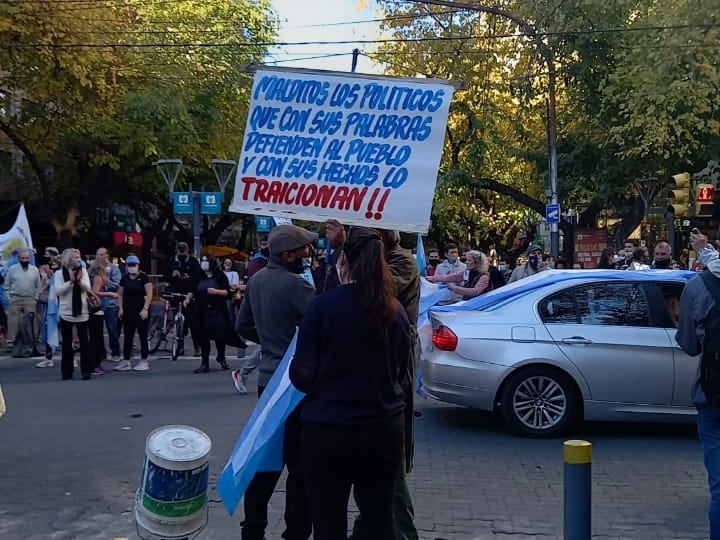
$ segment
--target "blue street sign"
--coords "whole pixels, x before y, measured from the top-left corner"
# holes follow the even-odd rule
[[[272,218],[267,216],[255,216],[256,231],[259,233],[270,233],[272,226]]]
[[[207,214],[216,215],[222,213],[222,192],[200,192],[200,208],[201,214]]]
[[[545,219],[548,224],[556,224],[560,222],[560,204],[547,204],[546,207],[546,212]]]
[[[193,205],[191,193],[187,192],[173,192],[173,210],[174,214],[179,215],[191,215],[193,212]]]

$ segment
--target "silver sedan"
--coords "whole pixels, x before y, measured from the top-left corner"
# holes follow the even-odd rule
[[[693,422],[696,414],[689,397],[699,361],[680,350],[674,339],[680,296],[689,273],[677,271],[628,272],[564,270],[545,272],[488,293],[481,308],[464,311],[432,312],[426,332],[432,332],[432,347],[422,355],[422,378],[424,394],[437,400],[499,413],[514,432],[531,437],[553,436],[565,431],[581,420],[664,422]]]

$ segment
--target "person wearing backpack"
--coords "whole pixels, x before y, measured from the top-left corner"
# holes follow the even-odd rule
[[[703,450],[709,485],[710,499],[708,514],[711,540],[720,540],[720,259],[717,252],[697,229],[693,229],[690,235],[690,241],[706,269],[688,281],[681,296],[679,324],[675,339],[682,350],[691,356],[700,356],[699,366],[692,390],[692,401],[697,409],[698,432]]]

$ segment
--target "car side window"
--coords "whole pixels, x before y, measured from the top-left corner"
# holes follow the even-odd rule
[[[551,324],[555,323],[576,324],[579,322],[578,316],[572,292],[567,291],[563,291],[541,301],[539,305],[539,311],[543,322]]]
[[[631,326],[644,327],[652,326],[647,299],[643,288],[638,283],[619,283],[605,282],[578,287],[574,290],[581,323],[591,325]]]

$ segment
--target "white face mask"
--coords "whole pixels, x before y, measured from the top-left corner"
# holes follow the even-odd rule
[[[201,270],[206,271],[207,271],[210,269],[210,265],[209,261],[202,261],[200,264]]]
[[[138,273],[139,269],[139,267],[137,266],[128,266],[127,270],[129,274],[130,274],[134,275]]]
[[[498,266],[498,270],[501,272],[505,272],[506,268],[506,265],[504,264],[502,264]]]

